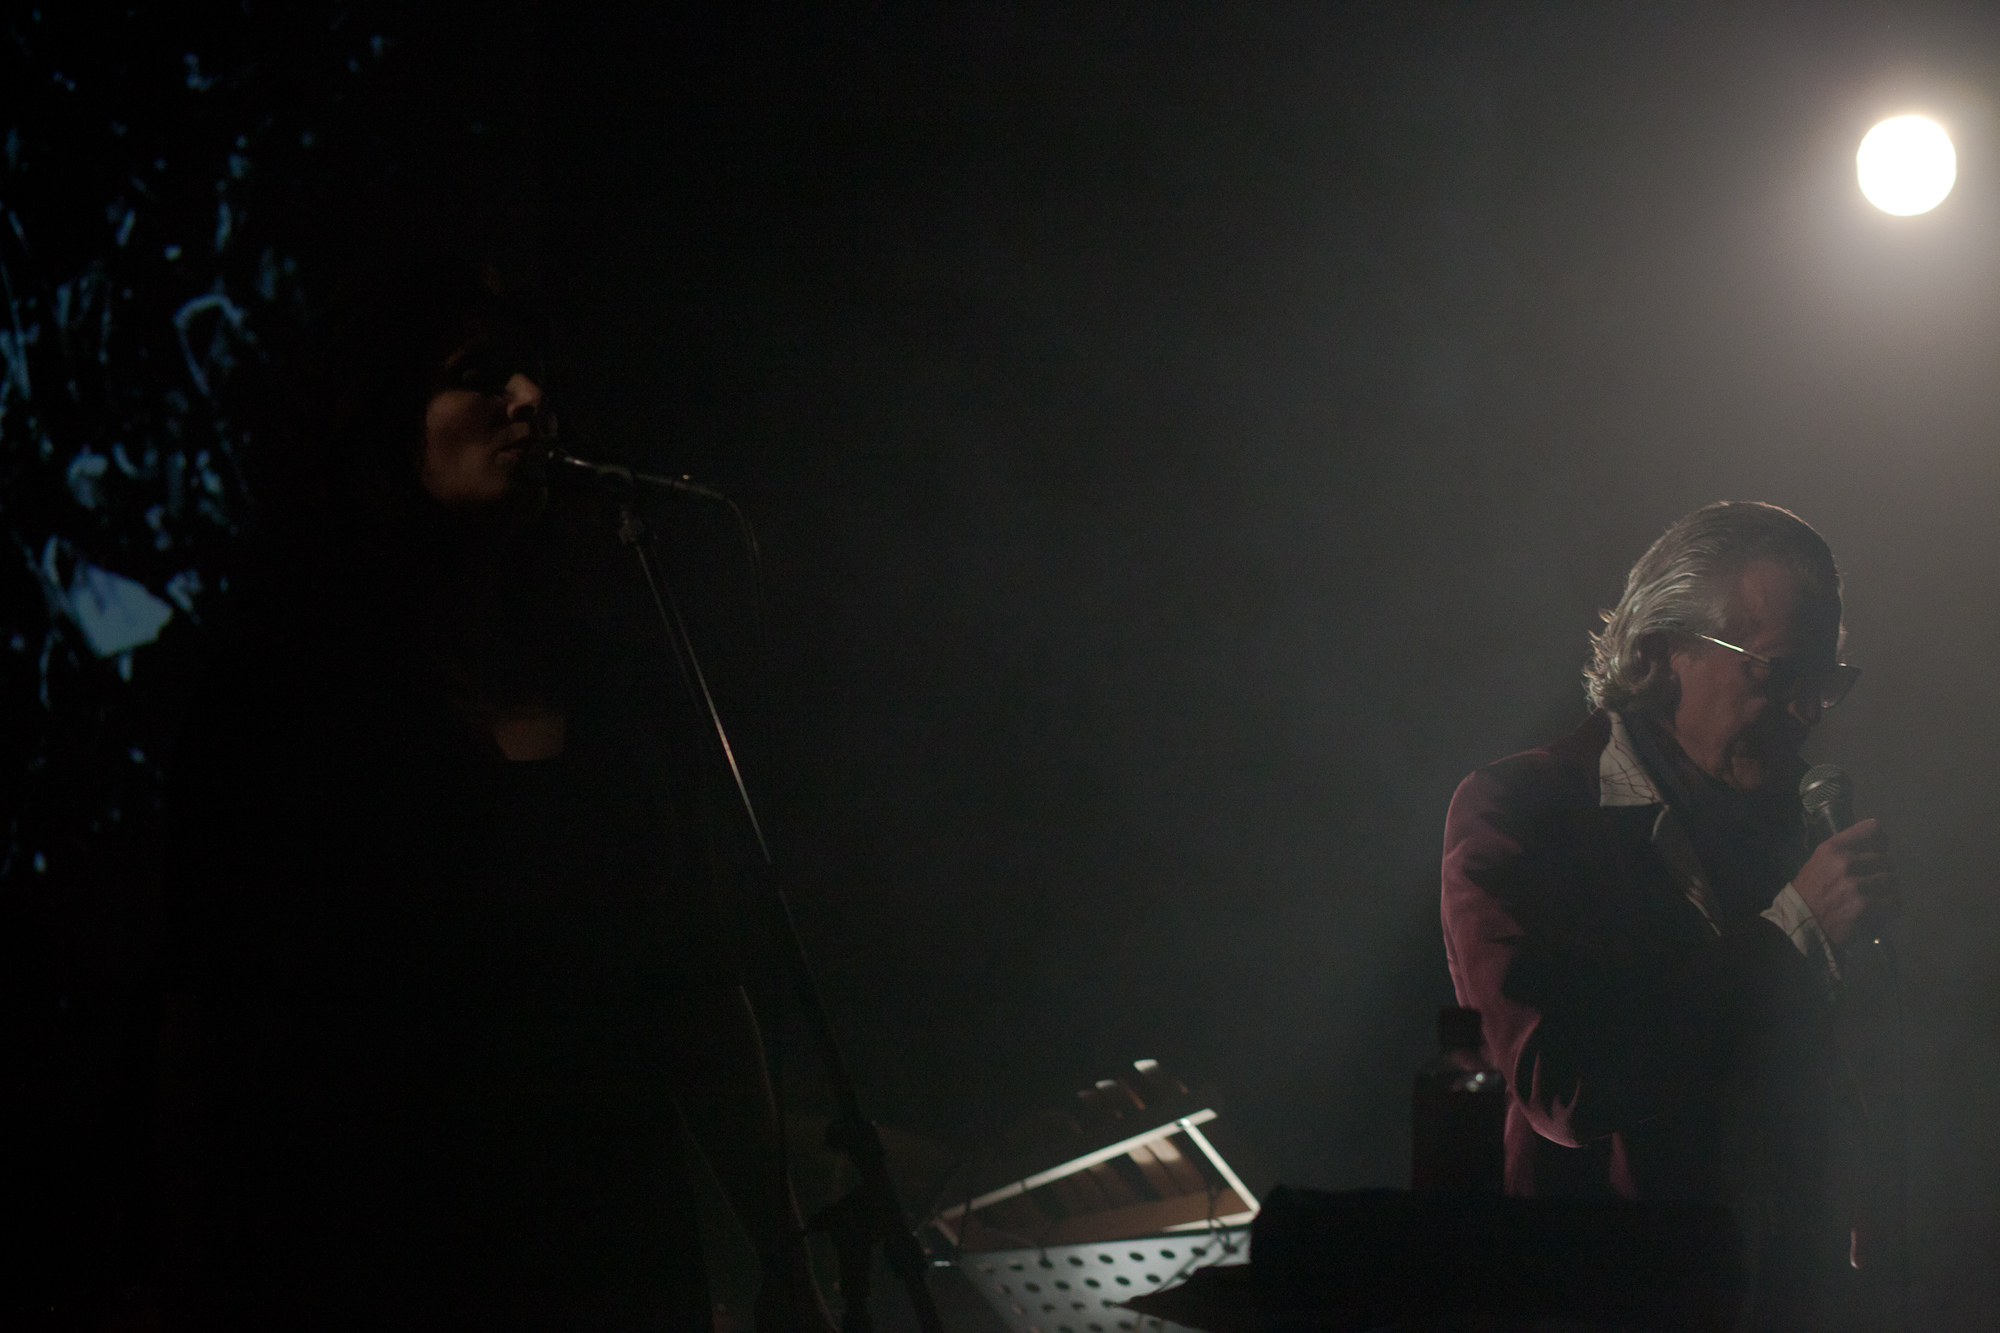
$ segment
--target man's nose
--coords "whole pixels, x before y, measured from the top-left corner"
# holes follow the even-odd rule
[[[1807,728],[1815,727],[1824,715],[1824,708],[1817,695],[1808,695],[1794,699],[1788,706],[1788,711]]]

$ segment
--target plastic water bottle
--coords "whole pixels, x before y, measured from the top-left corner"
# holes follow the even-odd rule
[[[1506,1079],[1482,1054],[1481,1018],[1478,1010],[1454,1007],[1441,1010],[1438,1025],[1440,1053],[1415,1076],[1412,1105],[1412,1189],[1501,1193],[1504,1174],[1504,1126],[1507,1103]]]

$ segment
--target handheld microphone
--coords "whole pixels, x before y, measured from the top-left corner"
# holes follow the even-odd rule
[[[1799,792],[1810,841],[1816,846],[1853,824],[1853,783],[1846,771],[1835,764],[1819,764],[1810,769],[1801,781]]]
[[[1801,781],[1800,794],[1809,839],[1814,847],[1854,824],[1852,780],[1844,769],[1835,764],[1819,764],[1810,769]],[[1880,935],[1878,926],[1870,941],[1879,946],[1892,969],[1895,961],[1889,942]]]
[[[549,464],[625,486],[645,486],[726,503],[728,498],[722,492],[684,478],[673,478],[638,472],[624,465],[602,463],[584,459],[568,453],[552,444],[547,455]]]

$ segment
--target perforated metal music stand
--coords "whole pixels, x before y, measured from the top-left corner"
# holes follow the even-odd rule
[[[957,1248],[957,1265],[1013,1333],[1175,1333],[1182,1326],[1124,1308],[1129,1298],[1169,1289],[1202,1267],[1247,1263],[1250,1224],[1258,1213],[1258,1201],[1202,1129],[1218,1116],[1193,1095],[1151,1060],[1136,1062],[1132,1073],[1079,1093],[1097,1145],[1086,1147],[1091,1131],[1078,1124],[1064,1141],[1074,1155],[937,1211],[928,1222]]]

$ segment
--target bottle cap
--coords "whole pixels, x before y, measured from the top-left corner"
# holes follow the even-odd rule
[[[1446,1007],[1440,1011],[1438,1021],[1438,1037],[1441,1051],[1480,1047],[1482,1043],[1482,1026],[1480,1013],[1477,1009],[1460,1007]]]

